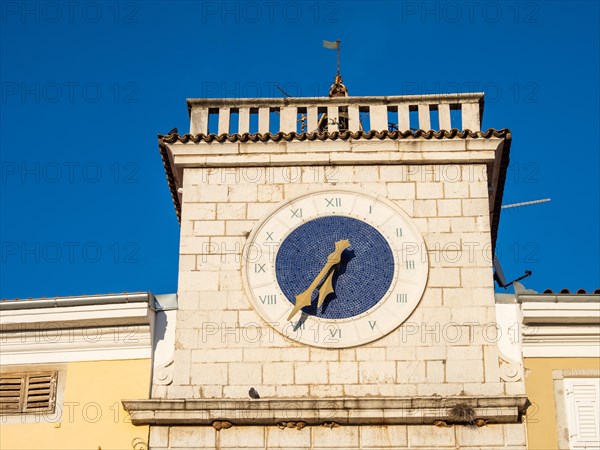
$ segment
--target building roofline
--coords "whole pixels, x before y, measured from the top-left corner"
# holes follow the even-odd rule
[[[522,294],[518,295],[518,302],[521,303],[563,303],[600,303],[600,294],[551,294],[537,293],[535,294]]]
[[[495,293],[495,300],[496,304],[528,304],[533,303],[538,304],[543,303],[558,304],[587,303],[600,303],[600,294],[588,293],[582,294],[538,293],[537,292],[524,294],[498,293]]]
[[[516,302],[521,303],[542,303],[574,303],[593,302],[600,303],[600,293],[589,293],[585,292],[581,293],[559,292],[560,293],[549,292],[539,293],[533,290],[525,288],[520,282],[515,282],[514,285]]]
[[[133,293],[120,293],[76,296],[41,298],[13,299],[2,299],[0,302],[0,311],[63,307],[98,305],[136,303],[147,303],[151,309],[155,309],[156,297],[150,292],[137,292]]]

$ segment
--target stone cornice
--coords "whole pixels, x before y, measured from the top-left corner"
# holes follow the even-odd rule
[[[155,315],[153,307],[154,297],[148,293],[116,294],[102,296],[57,298],[53,299],[5,301],[0,316],[0,341],[2,349],[1,365],[14,364],[49,363],[76,361],[151,358]]]
[[[56,329],[45,329],[41,327],[37,330],[20,332],[16,330],[0,334],[0,339],[2,351],[1,360],[2,365],[104,360],[114,360],[152,358],[153,331],[150,325],[113,325],[106,327],[66,328]]]
[[[488,139],[406,140],[354,141],[350,140],[306,142],[300,141],[265,142],[260,144],[252,143],[228,142],[213,144],[191,142],[187,143],[176,142],[165,145],[169,152],[175,167],[179,169],[185,167],[199,167],[203,168],[224,167],[319,165],[434,164],[465,164],[482,163],[492,165],[503,142],[503,138],[492,137]]]
[[[518,353],[526,358],[537,357],[600,357],[600,294],[559,294],[547,293],[541,294],[524,289],[518,281],[515,285],[518,294],[496,294],[498,318],[499,322],[504,322],[506,330],[516,322],[521,324],[521,338],[512,344],[518,348]]]
[[[455,412],[468,410],[472,420],[481,419],[487,423],[517,423],[529,404],[525,395],[510,396],[478,397],[464,396],[442,397],[371,398],[321,399],[317,400],[299,399],[269,399],[247,400],[225,399],[173,399],[123,400],[123,405],[131,416],[132,423],[136,425],[212,425],[216,422],[229,422],[234,425],[278,425],[289,421],[300,422],[306,425],[320,425],[330,423],[349,425],[432,424],[439,421],[449,423],[466,423]]]
[[[154,313],[147,301],[127,303],[107,303],[103,304],[93,303],[88,305],[82,304],[75,306],[50,306],[41,308],[35,307],[24,309],[3,310],[0,316],[0,333],[6,333],[14,331],[40,330],[54,330],[78,328],[124,325],[147,325],[153,323]]]
[[[521,307],[523,315],[523,323],[527,325],[537,324],[538,325],[556,325],[560,326],[580,324],[591,324],[600,325],[600,305],[598,302],[600,295],[586,296],[581,297],[595,297],[595,301],[591,301],[585,302],[588,298],[579,299],[579,302],[569,302],[565,301],[557,302],[539,300],[536,302],[530,301],[522,303]]]
[[[523,329],[522,344],[523,357],[600,357],[600,331],[597,325],[582,323],[584,324],[564,325],[529,325]]]
[[[600,295],[583,295],[576,301],[557,301],[546,294],[537,294],[537,302],[529,298],[523,299],[524,294],[520,294],[517,300],[522,301],[521,308],[523,319],[522,351],[524,357],[600,357],[600,311],[598,302]]]

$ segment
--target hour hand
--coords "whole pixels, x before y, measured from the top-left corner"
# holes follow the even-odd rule
[[[333,278],[335,271],[335,266],[329,273],[329,274],[319,289],[319,293],[317,307],[321,307],[326,297],[330,294],[334,292],[333,283]]]
[[[300,309],[311,304],[312,293],[319,285],[325,276],[328,275],[322,287],[319,295],[318,306],[322,304],[326,296],[333,291],[333,267],[340,263],[342,252],[352,244],[347,240],[341,240],[336,242],[334,251],[329,255],[326,263],[309,287],[303,292],[296,296],[296,303],[287,320],[291,320]]]
[[[302,293],[297,295],[295,305],[287,320],[291,320],[298,311],[302,308],[311,304],[312,291],[305,291]]]

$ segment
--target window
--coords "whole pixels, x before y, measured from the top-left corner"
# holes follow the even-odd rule
[[[55,407],[56,399],[57,371],[46,371],[44,372],[14,373],[3,373],[0,377],[0,414],[13,414],[28,413],[53,412]]]
[[[574,450],[595,449],[600,448],[600,378],[564,378],[564,391],[566,402],[567,416],[569,435],[569,447]]]

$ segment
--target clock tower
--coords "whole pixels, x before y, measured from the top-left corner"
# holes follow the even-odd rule
[[[380,448],[526,448],[523,418],[527,403],[520,364],[499,351],[500,331],[496,325],[492,263],[511,139],[508,129],[481,131],[483,93],[415,96],[294,98],[189,99],[190,133],[159,136],[159,144],[181,229],[175,357],[154,380],[152,400],[126,401],[133,423],[151,425],[150,448]]]

